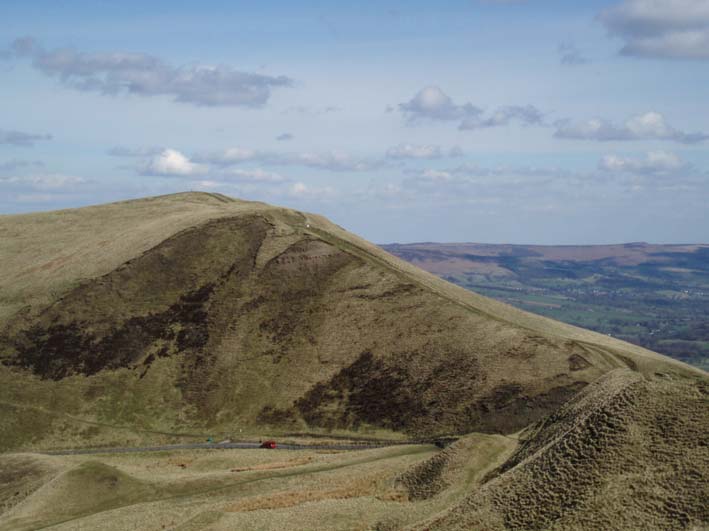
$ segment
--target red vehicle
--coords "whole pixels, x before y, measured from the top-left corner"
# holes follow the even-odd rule
[[[271,449],[276,449],[277,446],[275,441],[273,440],[268,440],[261,443],[260,448]]]

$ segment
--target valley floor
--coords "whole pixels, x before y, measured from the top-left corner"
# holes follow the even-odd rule
[[[443,452],[432,445],[406,445],[359,451],[220,449],[86,455],[6,454],[0,457],[0,530],[56,529],[156,530],[223,529],[393,529],[416,523],[432,516],[460,500],[485,473],[502,463],[516,447],[515,439],[494,435],[473,435],[466,438],[466,453],[471,457],[455,474],[444,493],[426,501],[410,501],[409,487],[400,478],[407,470]]]

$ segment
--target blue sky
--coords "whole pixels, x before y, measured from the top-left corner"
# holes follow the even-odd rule
[[[628,242],[709,242],[709,91],[709,0],[508,1],[378,2],[132,2],[5,0],[0,8],[0,214],[71,207],[185,190],[206,190],[318,212],[375,242],[450,241],[568,244]]]

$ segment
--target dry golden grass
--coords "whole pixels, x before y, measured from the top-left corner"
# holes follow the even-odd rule
[[[246,467],[231,468],[231,472],[245,472],[259,470],[270,470],[288,468],[295,466],[299,466],[310,463],[313,459],[311,456],[301,458],[262,464]]]
[[[160,529],[164,525],[174,526],[186,524],[206,513],[228,519],[235,512],[255,512],[307,507],[314,503],[367,497],[383,489],[398,472],[436,452],[431,446],[401,447],[333,454],[297,451],[294,458],[284,460],[281,451],[238,450],[163,452],[134,455],[68,456],[47,456],[8,454],[0,458],[0,466],[4,471],[16,471],[13,488],[26,488],[29,494],[0,513],[0,530],[36,529],[45,526],[60,529],[132,529],[135,522],[141,522],[139,529]],[[25,473],[29,464],[36,465],[45,461],[51,462],[51,474],[45,474],[40,485]],[[250,469],[238,474],[229,472],[235,465]],[[0,496],[12,496],[0,490]],[[189,463],[184,469],[178,465]]]
[[[336,488],[312,490],[303,489],[297,486],[296,490],[278,492],[265,496],[258,496],[241,500],[224,508],[224,512],[240,512],[260,510],[287,508],[309,502],[327,500],[355,498],[374,494],[376,490],[376,485],[370,478],[355,480],[343,478],[344,485]]]
[[[478,529],[501,530],[547,529],[556,531],[595,529],[698,529],[709,525],[709,507],[706,502],[709,494],[709,448],[705,445],[709,434],[709,387],[705,379],[672,379],[665,375],[646,378],[627,370],[617,370],[604,376],[562,407],[558,412],[528,430],[516,452],[463,501],[432,520],[418,525],[415,529],[448,530]]]
[[[376,529],[425,528],[542,529],[631,528],[636,521],[650,529],[705,525],[707,518],[696,500],[706,500],[706,429],[706,374],[676,361],[614,339],[536,316],[463,290],[397,259],[319,216],[208,194],[180,194],[61,212],[0,217],[0,392],[0,529]],[[441,454],[431,446],[402,446],[344,453],[258,451],[185,451],[148,454],[50,457],[6,452],[95,445],[128,446],[226,438],[255,439],[300,432],[395,439],[456,433],[489,432],[469,435]],[[520,449],[512,435],[525,428]]]
[[[514,432],[552,411],[583,386],[609,370],[630,365],[646,375],[658,371],[679,374],[698,372],[685,365],[634,346],[533,315],[463,290],[400,260],[318,216],[209,194],[190,193],[49,213],[0,217],[0,254],[5,274],[0,279],[0,396],[4,422],[0,429],[0,450],[95,445],[123,446],[229,437],[244,438],[295,431],[326,431],[392,438],[475,431]]]

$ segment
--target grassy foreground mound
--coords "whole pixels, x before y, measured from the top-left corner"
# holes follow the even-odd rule
[[[605,375],[582,391],[555,413],[528,429],[519,447],[506,462],[487,477],[485,483],[457,505],[416,529],[447,530],[457,529],[518,530],[653,529],[703,529],[709,522],[709,507],[706,502],[709,495],[707,433],[709,425],[709,386],[705,379],[675,381],[665,375],[647,378],[627,370],[619,369]]]
[[[524,312],[461,289],[404,262],[318,216],[214,194],[187,193],[64,211],[0,217],[0,258],[4,266],[0,282],[0,449],[106,444],[127,445],[191,435],[198,437],[270,432],[331,430],[394,437],[476,432],[514,433],[551,412],[599,376],[622,366],[646,375],[659,371],[674,376],[704,373],[630,344]]]

